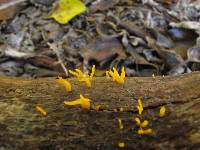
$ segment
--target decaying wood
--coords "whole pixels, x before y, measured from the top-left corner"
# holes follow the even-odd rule
[[[94,149],[113,150],[118,149],[118,142],[125,142],[125,149],[139,150],[179,150],[200,149],[200,73],[193,73],[180,76],[172,77],[140,78],[127,78],[124,85],[118,85],[103,78],[95,78],[93,82],[92,88],[86,88],[83,84],[79,83],[74,79],[69,79],[72,84],[73,92],[67,93],[61,85],[56,84],[54,78],[32,79],[11,78],[1,77],[0,82],[0,149],[18,149],[22,150],[29,149],[74,149],[81,150]],[[93,107],[89,110],[83,110],[78,106],[73,107],[64,105],[63,100],[73,100],[79,98],[80,93],[91,100]],[[153,129],[153,134],[149,135],[141,136],[137,134],[138,127],[133,120],[139,116],[142,120],[147,119],[150,123],[148,127]],[[144,114],[140,117],[137,112],[136,106],[138,97],[142,96],[145,109]],[[46,117],[41,115],[34,107],[38,104],[48,112]],[[159,118],[159,107],[165,105],[167,112],[165,117]],[[125,129],[119,130],[117,118],[121,118]],[[114,112],[113,109],[122,107],[125,110],[122,112]],[[96,105],[101,105],[101,110],[96,112],[95,108]]]

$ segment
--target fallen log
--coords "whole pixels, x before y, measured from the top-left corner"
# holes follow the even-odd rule
[[[200,149],[200,73],[187,74],[179,76],[167,77],[156,77],[155,79],[150,77],[130,78],[126,78],[124,85],[120,85],[102,78],[95,78],[92,84],[92,88],[86,88],[84,84],[80,83],[73,78],[69,79],[72,84],[72,92],[66,93],[65,88],[55,82],[55,78],[49,78],[29,79],[1,77],[0,82],[0,149],[17,149],[21,150],[32,149],[75,149],[79,150],[96,149],[101,149],[105,150],[118,149],[118,143],[122,142],[126,143],[124,149],[139,150],[157,150]],[[63,100],[73,100],[79,98],[80,93],[91,100],[91,108],[85,111],[78,106],[65,106]],[[147,119],[149,122],[148,128],[152,129],[153,133],[149,135],[137,135],[138,127],[133,119],[138,116],[142,120]],[[141,117],[138,113],[136,107],[138,97],[142,97],[142,101],[144,106],[144,111]],[[35,109],[36,105],[39,105],[47,111],[46,117],[42,115]],[[163,118],[159,117],[159,108],[164,105],[166,108],[166,114]],[[121,118],[124,128],[119,130],[117,118]],[[123,111],[117,111],[115,110],[123,107]],[[96,107],[100,104],[100,108],[97,112]]]

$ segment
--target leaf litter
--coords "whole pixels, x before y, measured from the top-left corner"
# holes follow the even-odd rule
[[[64,0],[52,0],[48,1],[32,0],[11,0],[0,2],[0,14],[10,7],[14,8],[10,14],[4,15],[0,22],[0,75],[33,77],[52,76],[69,76],[70,74],[66,73],[69,69],[82,68],[86,71],[91,69],[92,65],[96,65],[97,72],[112,69],[114,66],[119,72],[124,65],[127,76],[151,76],[152,74],[159,75],[176,75],[184,73],[189,73],[200,69],[200,36],[200,14],[199,1],[177,0],[151,0],[133,1],[125,0],[119,1],[112,0],[108,2],[105,0],[84,0],[82,1],[76,0],[77,4]],[[78,11],[74,11],[77,9],[72,9],[72,14],[64,11],[68,8],[82,8]],[[52,50],[48,43],[56,45],[56,52]],[[60,9],[60,5],[61,1],[66,4]],[[99,73],[100,77],[104,74]],[[63,16],[60,19],[59,15]]]

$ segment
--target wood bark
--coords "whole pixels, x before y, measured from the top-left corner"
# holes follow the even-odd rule
[[[200,149],[200,73],[198,73],[187,74],[179,76],[167,77],[157,77],[154,79],[150,77],[130,78],[126,78],[124,85],[119,85],[111,81],[108,81],[104,78],[95,78],[92,84],[92,88],[88,88],[83,84],[79,82],[74,78],[68,79],[72,84],[72,92],[68,93],[63,86],[56,83],[54,78],[49,78],[31,79],[0,77],[0,149],[17,149],[21,150],[32,149],[63,149],[92,150],[96,149],[103,150],[122,149],[117,146],[120,141],[125,143],[124,149],[137,150],[195,150]],[[73,100],[79,98],[79,93],[91,100],[91,108],[85,111],[78,106],[67,106],[62,102],[65,100]],[[138,127],[133,119],[138,116],[141,120],[149,120],[148,128],[154,129],[152,135],[137,135]],[[138,97],[142,97],[144,107],[144,111],[142,115],[138,115],[136,107]],[[47,116],[42,116],[36,109],[36,104],[47,110]],[[166,116],[159,118],[159,112],[160,106],[166,106]],[[120,130],[118,124],[118,118],[122,119],[124,128]],[[95,107],[100,104],[100,110],[96,112]],[[122,112],[113,110],[119,108],[123,108]]]

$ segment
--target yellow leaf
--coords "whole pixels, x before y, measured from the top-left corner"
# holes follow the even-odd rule
[[[67,23],[73,18],[81,13],[85,12],[86,11],[86,7],[85,7],[84,3],[80,2],[82,1],[76,0],[58,0],[57,4],[56,5],[52,11],[50,17],[50,18],[54,18],[55,20],[61,24],[65,24]]]

